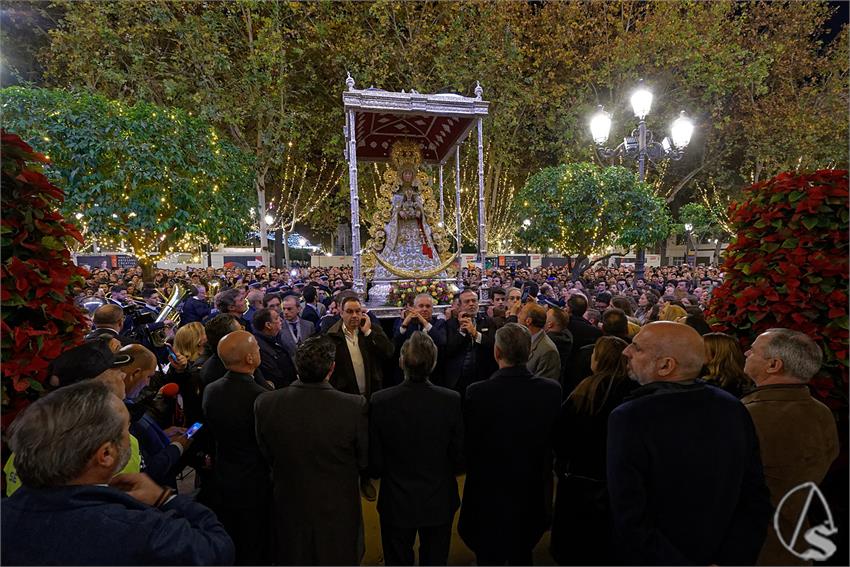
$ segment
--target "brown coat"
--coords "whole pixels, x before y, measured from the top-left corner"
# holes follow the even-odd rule
[[[837,429],[834,417],[829,409],[812,397],[806,384],[778,384],[759,387],[742,399],[754,422],[759,440],[765,479],[771,494],[771,500],[774,508],[790,490],[806,482],[820,484],[839,451]],[[778,538],[772,521],[757,565],[801,565],[807,563],[788,552]],[[798,491],[783,505],[779,518],[780,530],[786,541],[791,538],[805,500],[805,491]],[[798,552],[807,548],[802,536],[809,525],[804,523],[794,547]]]

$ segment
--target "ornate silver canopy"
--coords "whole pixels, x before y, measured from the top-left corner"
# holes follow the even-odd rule
[[[484,198],[483,137],[483,117],[488,114],[489,102],[482,100],[483,89],[477,83],[474,98],[455,94],[422,94],[415,91],[390,92],[375,88],[355,89],[355,81],[349,74],[346,80],[347,90],[342,93],[346,120],[344,131],[346,142],[345,157],[349,165],[352,229],[354,291],[362,293],[366,288],[361,267],[361,254],[357,162],[387,162],[393,143],[401,139],[413,140],[419,145],[425,163],[439,166],[441,218],[443,213],[443,167],[451,155],[455,158],[456,203],[460,202],[459,147],[469,134],[473,126],[477,126],[479,195],[478,210],[478,256],[482,269],[486,252]],[[459,207],[456,205],[456,237],[459,247],[461,241]],[[482,287],[486,287],[486,282],[482,280]]]

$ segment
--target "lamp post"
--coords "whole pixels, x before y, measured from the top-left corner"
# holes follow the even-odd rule
[[[522,227],[524,233],[531,225],[531,220],[527,218],[523,220]],[[526,245],[526,254],[529,260],[529,266],[528,266],[530,269],[530,251],[528,247]]]
[[[624,138],[622,143],[613,149],[605,147],[611,128],[611,116],[600,105],[590,124],[590,130],[598,152],[605,160],[620,155],[638,161],[638,171],[640,183],[645,181],[647,159],[653,162],[665,159],[679,160],[683,157],[685,147],[689,144],[694,127],[683,110],[671,126],[671,137],[664,137],[661,142],[655,141],[652,131],[647,128],[645,120],[650,111],[653,98],[652,92],[641,83],[632,95],[630,100],[635,117],[639,120],[638,128],[632,131],[630,135]],[[645,250],[641,248],[636,252],[635,273],[635,280],[644,277],[645,257]]]
[[[687,222],[684,226],[686,233],[686,248],[685,261],[689,266],[693,266],[690,255],[691,241],[693,225]],[[695,254],[694,259],[695,261]],[[696,249],[695,252],[696,255]]]

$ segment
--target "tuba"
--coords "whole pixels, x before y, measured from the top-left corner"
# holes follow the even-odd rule
[[[180,321],[180,313],[177,307],[187,294],[187,290],[178,282],[175,282],[172,292],[168,300],[162,308],[155,321],[157,323],[163,322],[167,320],[172,320],[177,327]],[[164,327],[155,330],[150,333],[151,342],[155,347],[160,348],[166,344],[166,329]]]
[[[219,278],[215,277],[210,279],[207,283],[207,299],[210,303],[214,303],[214,298],[223,288],[223,281]]]

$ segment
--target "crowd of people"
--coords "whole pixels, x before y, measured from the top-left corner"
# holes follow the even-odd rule
[[[798,558],[779,537],[794,531],[803,502],[793,499],[777,511],[777,504],[800,483],[822,481],[839,450],[833,413],[810,395],[807,383],[821,368],[822,351],[807,335],[783,328],[763,332],[745,354],[734,337],[711,331],[702,313],[723,274],[713,266],[651,268],[639,279],[628,266],[593,269],[574,282],[565,267],[487,270],[485,287],[478,269],[465,269],[462,288],[447,309],[438,309],[428,293],[416,295],[395,320],[379,319],[352,287],[348,268],[161,270],[146,284],[137,269],[95,270],[75,294],[92,312],[92,327],[84,344],[62,353],[49,368],[48,394],[28,407],[11,426],[3,505],[2,561],[13,564],[210,564],[357,565],[365,554],[361,499],[377,500],[385,565],[413,565],[416,537],[421,565],[447,564],[456,513],[459,534],[481,565],[528,565],[544,532],[551,530],[551,555],[560,564],[785,564]],[[180,323],[155,319],[163,299],[178,282],[191,291],[180,307]],[[178,480],[189,467],[195,471],[195,491],[178,495]],[[466,474],[461,497],[456,477]]]

